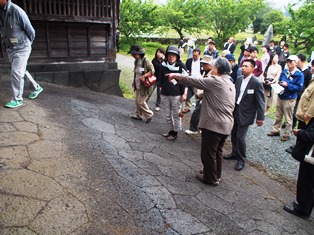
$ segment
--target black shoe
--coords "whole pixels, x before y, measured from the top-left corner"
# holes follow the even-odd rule
[[[162,136],[164,137],[168,137],[173,134],[173,130],[172,130],[167,133],[163,133]]]
[[[238,161],[234,169],[237,171],[240,171],[244,168],[245,164],[246,163]]]
[[[295,209],[293,205],[286,205],[282,208],[289,213],[299,217],[303,219],[307,219],[310,217],[299,212]]]
[[[289,148],[285,149],[286,152],[290,154],[292,153],[294,146],[290,146]]]
[[[223,159],[228,160],[236,160],[237,159],[236,156],[235,156],[231,154],[223,156]]]

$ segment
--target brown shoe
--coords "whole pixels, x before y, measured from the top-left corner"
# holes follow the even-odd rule
[[[218,180],[217,182],[209,182],[205,181],[203,175],[197,174],[195,178],[201,182],[208,185],[213,186],[218,186],[219,184]]]
[[[153,117],[146,119],[146,123],[147,123],[151,122],[152,118]]]
[[[134,115],[130,117],[133,119],[136,120],[142,120],[142,118],[135,115]]]
[[[182,112],[184,114],[190,112],[190,109],[183,109]]]
[[[267,134],[269,136],[280,136],[280,132],[278,132],[272,131]]]
[[[288,141],[290,137],[288,136],[284,136],[279,140],[284,141]]]

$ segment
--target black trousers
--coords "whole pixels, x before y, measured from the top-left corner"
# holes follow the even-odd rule
[[[310,216],[314,205],[314,165],[305,162],[301,162],[299,167],[299,171],[297,184],[297,188],[296,199],[297,203],[293,203],[296,210],[303,214],[307,216]]]
[[[189,130],[193,131],[195,131],[193,132],[198,131],[198,125],[200,116],[201,106],[201,102],[199,101],[197,101],[195,107],[195,108],[191,116],[190,123],[190,125]]]
[[[237,123],[239,112],[239,108],[236,104],[236,107],[234,113],[234,124],[231,135],[232,149],[232,155],[236,157],[239,162],[245,162],[246,156],[246,138],[249,126],[242,126],[238,125],[238,121]]]
[[[152,87],[152,92],[149,94],[147,100],[146,98],[146,102],[148,102],[154,91],[156,89],[157,92],[156,97],[156,106],[160,107],[161,101],[161,90],[159,85],[159,81],[158,83],[155,83]]]
[[[222,167],[223,149],[224,143],[228,136],[207,130],[208,129],[202,129],[202,137],[201,154],[201,158],[203,166],[204,180],[207,182],[212,183],[217,182],[217,180],[221,178]]]

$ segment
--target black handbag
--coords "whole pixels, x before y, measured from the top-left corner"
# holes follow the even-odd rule
[[[311,148],[312,144],[302,141],[297,141],[297,142],[292,151],[291,154],[294,159],[300,162],[304,162],[305,155],[306,155],[310,148]]]
[[[308,154],[313,144],[314,143],[308,142],[306,142],[301,140],[297,140],[296,144],[293,149],[291,153],[292,157],[296,160],[300,162],[304,162],[305,155]],[[312,123],[306,130],[306,131],[310,131],[314,126],[314,123]]]

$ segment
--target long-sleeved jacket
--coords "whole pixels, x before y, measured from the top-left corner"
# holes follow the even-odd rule
[[[252,76],[249,81],[243,94],[241,101],[239,105],[239,115],[237,119],[238,125],[244,126],[248,126],[253,124],[255,119],[258,120],[265,120],[265,107],[264,90],[262,82],[254,76]],[[241,85],[244,77],[238,77],[236,83],[236,101],[238,100],[240,93]]]
[[[219,56],[219,51],[216,49],[213,50],[213,52],[210,52],[209,49],[207,49],[204,51],[204,55],[208,55],[214,57],[212,58],[217,59]]]
[[[183,78],[182,81],[184,84],[195,87],[199,89],[203,89],[204,91],[202,102],[202,105],[199,123],[199,128],[204,128],[211,131],[222,134],[226,135],[230,135],[233,125],[233,112],[235,105],[235,88],[228,75],[223,75],[219,77],[217,76],[211,76],[208,78],[203,78],[199,79],[188,76]]]
[[[283,70],[279,79],[279,83],[282,81],[284,81],[288,83],[288,85],[287,87],[283,87],[285,88],[283,93],[278,96],[281,100],[297,99],[297,93],[301,91],[302,91],[304,83],[304,77],[303,73],[299,70],[297,69],[293,71],[295,73],[291,74],[286,68],[285,70]]]
[[[8,1],[4,9],[0,11],[0,19],[1,17],[0,24],[1,34],[3,46],[7,49],[21,49],[27,47],[31,45],[35,37],[35,31],[31,24],[31,23],[25,11],[15,4],[8,0]]]
[[[305,115],[306,115],[313,119],[314,115],[314,80],[312,79],[308,86],[304,91],[300,99],[296,114],[296,117],[300,120],[304,122],[306,120],[304,119]]]
[[[151,60],[144,56],[141,61],[142,62],[142,66],[144,70],[143,69],[143,74],[150,72],[153,76],[155,72],[155,70]],[[141,95],[145,95],[151,93],[152,91],[152,87],[147,88],[142,85],[142,82],[140,85],[140,93]],[[136,76],[136,71],[135,73],[136,66],[138,62],[136,59],[134,62],[134,75],[133,84],[135,88],[135,86],[136,80],[135,82]]]
[[[171,82],[168,81],[168,76],[167,78],[166,74],[171,73],[178,73],[182,74],[183,73],[187,73],[186,71],[186,67],[182,61],[178,60],[179,61],[176,61],[174,65],[169,65],[167,61],[163,62],[162,65],[162,74],[160,84],[161,90],[161,94],[167,96],[181,96],[185,93],[184,92],[186,86],[180,83],[178,83],[175,85]]]

